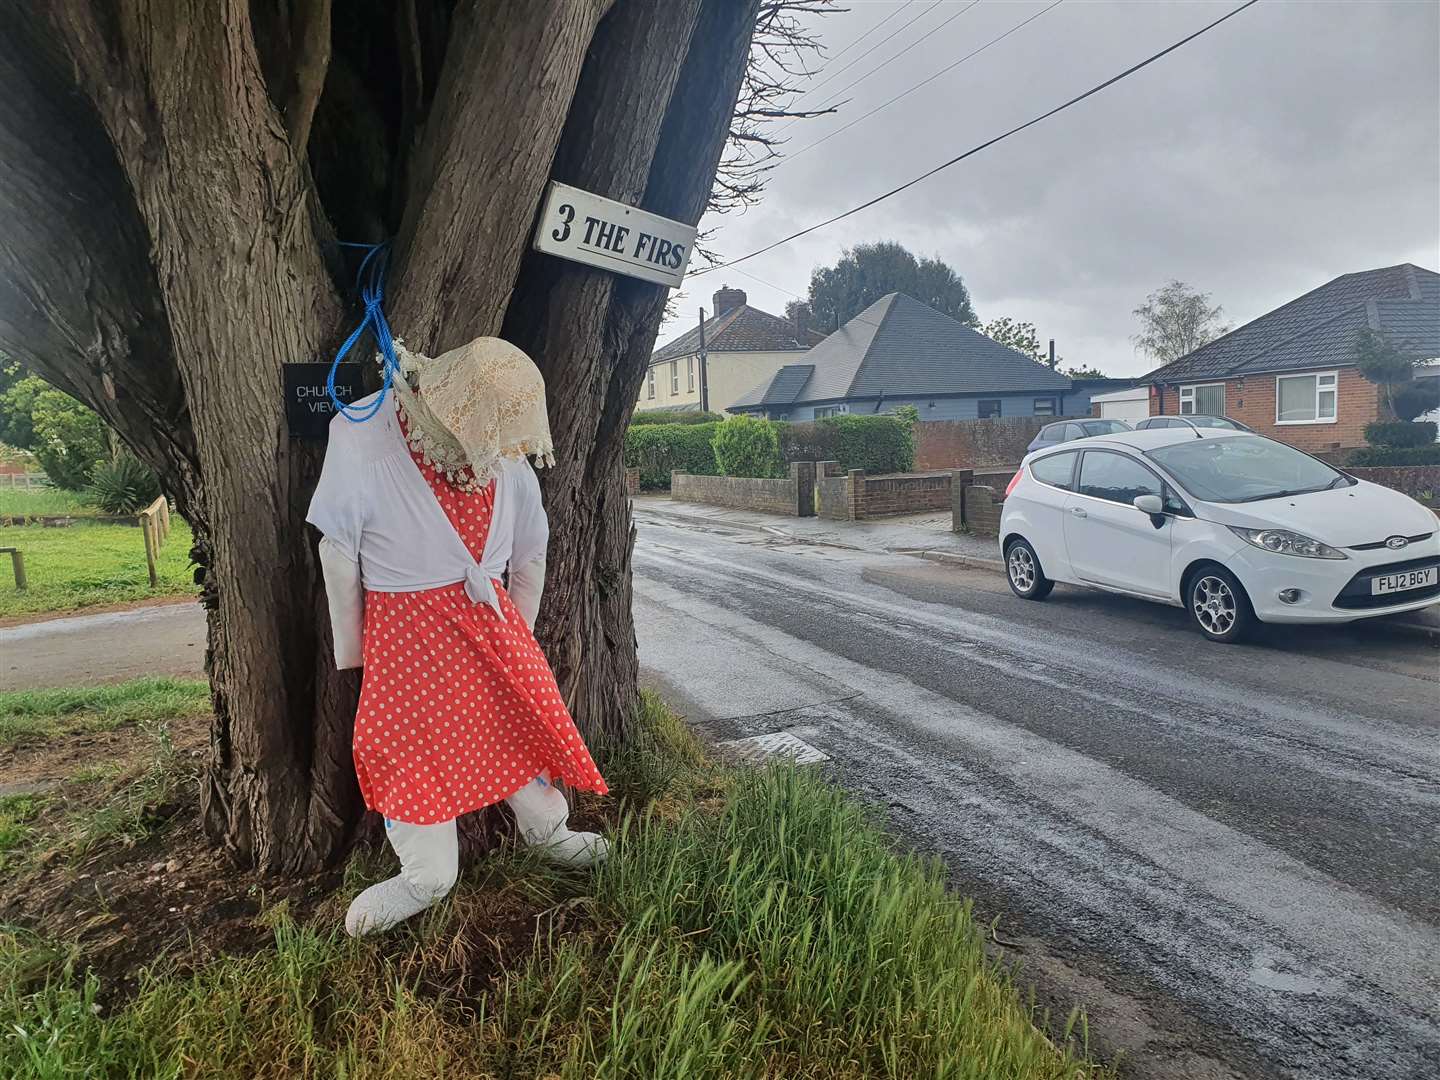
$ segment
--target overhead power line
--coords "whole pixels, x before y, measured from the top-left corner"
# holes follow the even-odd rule
[[[939,71],[851,121],[793,153],[786,154],[777,167],[781,166],[849,129],[913,93],[985,51],[1060,5],[1065,0],[1054,0],[1050,4],[1029,16],[1006,31],[956,60]]]
[[[842,98],[845,93],[892,63],[903,55],[924,42],[946,26],[979,4],[981,0],[973,0],[927,31],[914,41],[867,72],[846,85],[819,104],[808,108],[806,112],[814,112],[823,109]],[[776,130],[773,135],[778,136],[790,127],[799,122],[799,118],[794,118]]]
[[[696,271],[693,277],[736,265],[840,221],[888,199],[978,153],[1083,101],[1134,74],[1199,37],[1252,6],[1260,0],[1247,0],[1238,7],[1160,51],[1063,103],[946,161],[892,189],[830,218],[798,231],[738,258]]]
[[[901,13],[916,0],[906,0],[900,6],[859,35],[848,45],[833,56],[813,74],[818,75],[865,39]]]
[[[861,61],[924,17],[946,0],[934,0],[934,2],[913,18],[821,81],[803,92],[800,97],[808,96],[842,73]]]

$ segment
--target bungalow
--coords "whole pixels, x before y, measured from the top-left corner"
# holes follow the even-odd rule
[[[701,378],[708,382],[708,404],[711,411],[724,411],[755,384],[806,353],[824,335],[799,328],[793,321],[749,306],[745,291],[724,286],[713,295],[713,314],[705,321],[703,338],[705,362],[701,363],[702,335],[698,325],[654,352],[637,400],[637,411],[695,411],[701,409]]]
[[[1363,378],[1355,368],[1354,349],[1365,328],[1380,331],[1427,358],[1440,357],[1440,274],[1411,264],[1343,275],[1152,372],[1139,381],[1148,386],[1149,415],[1227,415],[1264,434],[1315,453],[1365,446],[1364,426],[1383,417],[1381,389]]]
[[[731,412],[748,412],[779,420],[811,420],[840,414],[889,412],[904,405],[915,405],[922,420],[950,420],[994,417],[1083,415],[1090,411],[1088,392],[1075,389],[1071,379],[903,293],[891,293],[871,305],[813,348],[802,360],[785,365],[730,406]]]

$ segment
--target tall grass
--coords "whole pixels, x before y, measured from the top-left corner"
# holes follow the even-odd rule
[[[1047,1039],[1003,968],[985,957],[968,903],[946,892],[939,866],[896,854],[885,836],[844,795],[814,775],[788,768],[739,773],[687,760],[675,770],[631,771],[632,791],[658,778],[671,800],[708,771],[724,797],[630,817],[616,833],[612,861],[593,875],[537,870],[526,854],[484,860],[445,904],[417,924],[378,939],[348,941],[331,928],[296,925],[283,910],[273,913],[274,948],[249,957],[226,957],[186,976],[157,968],[128,1003],[114,1008],[69,957],[16,934],[0,935],[0,1033],[0,1075],[8,1077],[343,1077],[349,1080],[422,1080],[433,1077],[686,1078],[1043,1078],[1061,1080],[1107,1073]],[[534,949],[490,981],[472,974],[477,962],[496,955],[495,908],[521,894],[542,928]],[[656,747],[674,741],[677,731],[646,725]]]

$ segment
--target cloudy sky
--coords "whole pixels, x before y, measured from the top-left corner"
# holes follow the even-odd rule
[[[681,299],[684,322],[665,326],[662,342],[684,330],[722,282],[745,289],[752,304],[776,313],[807,288],[810,271],[854,244],[887,238],[946,261],[964,277],[982,321],[1002,315],[1032,321],[1069,364],[1095,366],[1112,375],[1139,374],[1151,365],[1132,348],[1133,308],[1168,279],[1179,278],[1212,294],[1231,322],[1244,322],[1342,273],[1409,261],[1440,270],[1440,0],[1265,0],[1122,83],[858,215],[737,266],[691,278]],[[735,258],[864,201],[1072,97],[1188,34],[1234,6],[1235,2],[1068,0],[903,100],[812,148],[805,148],[1048,6],[1051,0],[985,0],[959,15],[967,0],[841,0],[850,10],[815,21],[833,65],[812,78],[816,84],[858,57],[864,57],[799,102],[814,106],[857,78],[838,114],[795,123],[786,133],[793,158],[779,165],[758,207],[704,221],[724,259]],[[885,44],[876,44],[919,15],[919,19]]]

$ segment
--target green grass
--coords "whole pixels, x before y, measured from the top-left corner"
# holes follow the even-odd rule
[[[39,525],[0,527],[0,546],[18,547],[23,554],[29,586],[23,593],[15,589],[7,556],[0,556],[0,618],[73,611],[93,606],[175,595],[198,594],[188,558],[193,539],[187,523],[172,514],[172,530],[157,560],[159,587],[150,589],[141,529],[131,526],[80,522],[65,528],[49,528]]]
[[[14,855],[27,840],[31,832],[29,823],[39,810],[42,800],[36,795],[27,794],[0,798],[0,872],[4,872]]]
[[[899,854],[862,809],[813,773],[786,768],[745,772],[709,764],[684,728],[650,702],[641,747],[605,764],[633,799],[652,801],[615,832],[612,860],[592,876],[546,869],[524,851],[488,858],[470,870],[452,897],[421,920],[378,939],[348,941],[329,918],[313,927],[295,923],[282,908],[271,913],[275,947],[250,956],[221,958],[185,974],[157,964],[125,1004],[111,999],[69,952],[13,931],[0,933],[0,1074],[7,1077],[342,1077],[359,1080],[443,1077],[689,1078],[1076,1078],[1110,1074],[1083,1059],[1084,1023],[1071,1018],[1077,1050],[1057,1048],[1042,1032],[1007,971],[986,957],[967,902],[947,892],[939,866]],[[473,974],[496,956],[496,909],[519,903],[522,922],[543,928],[533,950],[508,961],[494,981]],[[661,764],[638,760],[658,753],[671,759]]]
[[[26,515],[97,514],[96,509],[85,502],[83,494],[53,487],[37,488],[17,488],[0,486],[0,517]]]
[[[147,678],[109,686],[0,692],[0,749],[25,741],[56,738],[79,732],[111,730],[132,723],[159,723],[176,717],[201,715],[211,708],[209,685],[202,680]]]

